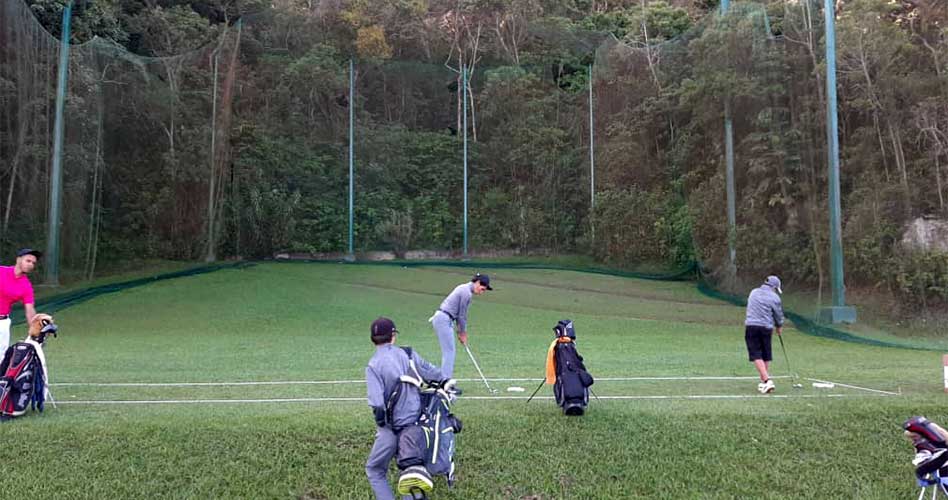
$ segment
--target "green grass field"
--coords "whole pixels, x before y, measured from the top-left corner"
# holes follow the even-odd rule
[[[944,423],[947,419],[940,353],[865,346],[811,337],[790,329],[784,332],[793,369],[802,377],[852,386],[792,389],[788,378],[778,378],[776,394],[760,396],[743,346],[743,310],[702,296],[691,283],[645,281],[564,271],[489,269],[496,290],[475,299],[470,316],[470,342],[486,375],[492,382],[502,393],[490,397],[462,349],[455,368],[466,394],[454,407],[466,425],[458,440],[459,481],[452,491],[441,482],[433,498],[907,498],[917,494],[910,461],[914,452],[899,430],[904,419],[919,414]],[[363,467],[374,436],[374,423],[364,398],[364,368],[374,349],[367,334],[370,322],[380,314],[394,318],[401,332],[399,344],[410,345],[432,362],[440,363],[439,348],[427,320],[445,294],[470,275],[458,268],[272,263],[165,281],[99,297],[56,314],[62,334],[46,349],[57,407],[0,426],[5,472],[0,478],[2,491],[23,491],[28,498],[371,498]],[[575,320],[579,348],[597,382],[587,416],[567,419],[549,398],[524,402],[541,377],[554,323],[563,317]],[[790,372],[776,342],[773,373],[781,377]],[[506,392],[513,385],[524,387],[527,393]],[[13,330],[16,340],[26,333],[21,325]]]

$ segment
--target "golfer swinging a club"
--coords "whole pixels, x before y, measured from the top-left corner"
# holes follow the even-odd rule
[[[457,324],[457,336],[462,344],[467,345],[467,315],[473,296],[482,294],[486,290],[493,290],[488,275],[478,273],[473,276],[470,282],[459,285],[445,298],[438,309],[429,320],[438,338],[442,353],[441,371],[445,379],[453,378],[453,370],[456,354],[454,337],[455,333],[454,324]]]
[[[759,374],[761,381],[758,385],[758,391],[765,394],[774,391],[775,386],[768,373],[769,365],[772,360],[772,335],[775,331],[777,335],[781,336],[784,317],[780,295],[782,292],[780,278],[772,275],[767,277],[763,284],[750,292],[747,302],[745,325],[745,338],[749,359],[755,366]]]

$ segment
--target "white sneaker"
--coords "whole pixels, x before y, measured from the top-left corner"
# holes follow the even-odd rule
[[[775,386],[772,380],[767,380],[762,386],[761,392],[764,393],[770,393],[774,391],[775,390]]]

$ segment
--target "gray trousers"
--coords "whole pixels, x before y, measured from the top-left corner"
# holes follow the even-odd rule
[[[387,427],[378,427],[375,441],[365,467],[368,480],[377,500],[394,500],[395,496],[392,489],[387,480],[387,475],[391,461],[395,457],[398,447],[398,438],[394,431]],[[409,495],[401,497],[405,499],[413,498]]]
[[[440,368],[444,379],[448,379],[453,378],[453,371],[455,360],[455,333],[452,320],[446,313],[439,311],[434,314],[431,322],[438,339],[442,352],[442,356]]]

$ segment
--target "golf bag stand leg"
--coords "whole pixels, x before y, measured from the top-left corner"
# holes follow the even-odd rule
[[[948,490],[946,488],[944,483],[939,482],[934,484],[922,485],[917,499],[918,500],[924,500],[926,491],[929,486],[933,489],[932,490],[931,500],[938,498],[938,493],[941,492],[944,497],[948,499]]]
[[[542,378],[540,383],[536,389],[531,395],[525,403],[529,403],[542,387],[547,379],[543,379]]]

